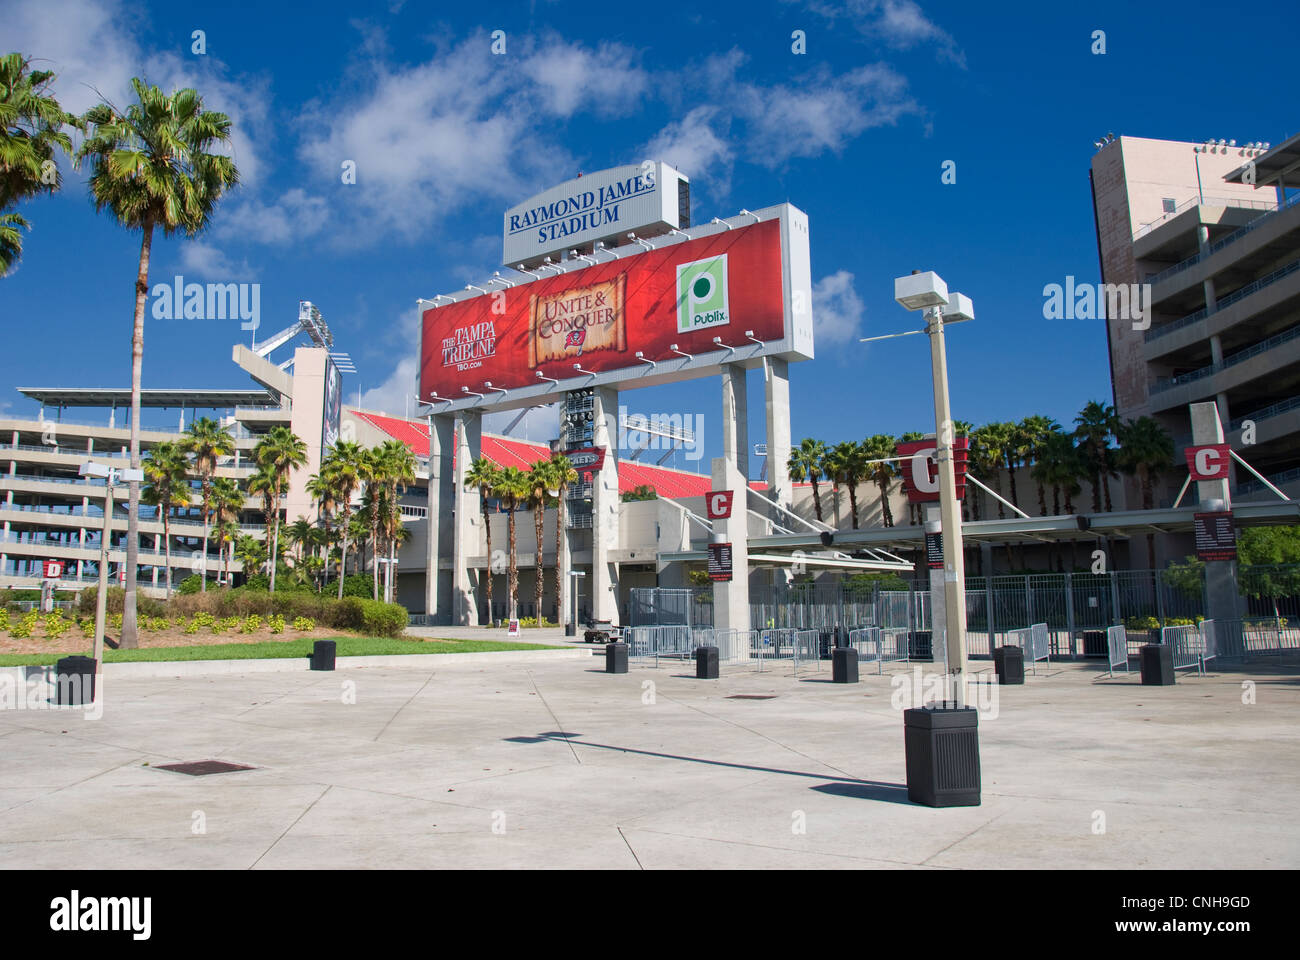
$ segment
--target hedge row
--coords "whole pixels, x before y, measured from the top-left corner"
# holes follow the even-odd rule
[[[339,599],[306,591],[268,593],[263,590],[241,587],[233,589],[214,589],[206,593],[175,596],[167,603],[142,597],[137,597],[137,611],[140,616],[171,617],[191,617],[202,612],[220,618],[258,616],[265,617],[278,616],[291,620],[301,617],[309,618],[326,627],[363,632],[376,636],[399,636],[409,621],[407,610],[399,605],[352,596]],[[107,595],[108,613],[122,613],[124,590],[110,586]],[[97,590],[93,588],[82,593],[79,607],[80,613],[94,615]]]

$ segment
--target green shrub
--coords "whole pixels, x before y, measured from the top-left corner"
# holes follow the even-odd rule
[[[346,596],[342,599],[333,599],[327,602],[323,620],[326,625],[337,629],[354,630],[361,630],[363,626],[364,607],[362,599],[351,596]]]
[[[241,632],[248,634],[254,633],[261,629],[263,621],[261,616],[254,614],[244,619],[240,628]]]
[[[372,600],[363,600],[362,630],[369,635],[395,637],[402,634],[409,622],[409,612],[401,605]]]
[[[268,618],[268,624],[271,634],[282,634],[285,628],[285,621],[283,616],[276,614]]]
[[[316,624],[315,620],[309,617],[299,616],[294,619],[292,626],[295,631],[306,632],[310,632],[315,630]]]
[[[197,594],[201,592],[202,586],[202,578],[198,575],[191,575],[183,580],[175,589],[176,593],[183,596]]]

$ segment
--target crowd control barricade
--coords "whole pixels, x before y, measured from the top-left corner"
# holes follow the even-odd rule
[[[1126,629],[1123,625],[1107,627],[1108,670],[1108,674],[1113,677],[1115,668],[1122,665],[1128,674],[1129,666],[1128,643]]]
[[[1049,631],[1046,623],[1037,623],[1025,628],[1018,628],[1007,631],[1008,640],[1014,645],[1020,646],[1024,653],[1024,659],[1036,675],[1036,665],[1039,660],[1047,661],[1049,665],[1051,656]]]
[[[1195,668],[1200,676],[1205,673],[1206,651],[1206,641],[1200,627],[1190,625],[1164,626],[1161,633],[1161,643],[1172,647],[1173,669]]]

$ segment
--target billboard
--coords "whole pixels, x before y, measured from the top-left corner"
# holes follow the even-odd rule
[[[571,388],[625,377],[590,377],[624,371],[646,374],[666,375],[667,363],[723,350],[713,338],[737,350],[728,362],[775,353],[797,360],[813,356],[806,216],[785,204],[770,219],[693,238],[440,306],[423,303],[420,389],[422,397],[465,398],[464,389],[483,394],[485,381],[495,389],[537,388],[543,378],[572,381]]]
[[[647,161],[581,176],[551,188],[505,211],[503,226],[503,264],[534,266],[547,257],[578,249],[588,253],[597,240],[624,242],[628,232],[651,236],[689,225],[689,187],[685,177],[667,164],[657,161]]]
[[[337,444],[340,434],[342,406],[342,392],[341,373],[332,358],[327,357],[326,361],[324,393],[322,437],[322,452]]]

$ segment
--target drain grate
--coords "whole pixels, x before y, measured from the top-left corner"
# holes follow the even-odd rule
[[[155,768],[195,776],[204,776],[214,774],[257,769],[250,766],[218,760],[206,760],[155,766]]]
[[[725,698],[727,699],[746,700],[768,700],[776,698],[776,695],[731,695]]]

